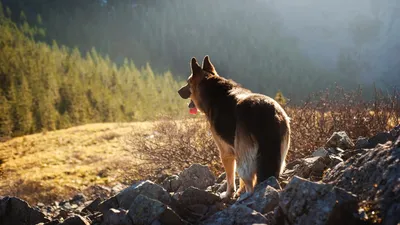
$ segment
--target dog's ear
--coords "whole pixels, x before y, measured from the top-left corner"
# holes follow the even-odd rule
[[[193,57],[191,60],[191,65],[192,73],[194,74],[200,72],[202,70],[196,59]]]
[[[214,65],[212,64],[208,55],[207,54],[203,60],[203,65],[202,63],[203,70],[208,71],[214,73],[216,72]]]

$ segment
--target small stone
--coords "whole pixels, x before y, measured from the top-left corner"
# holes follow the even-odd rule
[[[358,137],[356,141],[355,148],[356,149],[366,148],[367,147],[369,143],[368,138],[364,137]]]
[[[181,180],[179,180],[179,176],[175,175],[171,175],[173,176],[169,176],[163,181],[162,186],[169,192],[176,192],[179,188],[181,185]]]
[[[216,181],[216,183],[220,183],[224,181],[226,178],[226,173],[224,172],[220,175],[219,175]]]
[[[326,157],[330,154],[329,153],[325,148],[321,148],[317,149],[314,153],[313,151],[312,156],[317,157]]]
[[[106,213],[105,213],[103,217],[104,219],[103,225],[130,225],[130,221],[128,221],[126,215],[127,215],[127,211],[123,209],[116,209],[112,208]]]
[[[90,225],[90,223],[86,218],[79,215],[74,215],[76,216],[70,217],[65,220],[59,225]]]
[[[87,206],[82,209],[82,212],[88,212],[93,213],[99,210],[98,207],[101,202],[101,199],[100,198],[96,198],[94,201],[90,202],[91,203],[87,205]]]
[[[352,149],[354,146],[354,144],[345,131],[341,131],[337,132],[334,132],[330,138],[328,140],[325,146],[328,147],[338,147],[344,149]]]
[[[80,193],[76,195],[72,198],[72,200],[70,201],[77,203],[81,203],[85,202],[86,196],[84,194]]]

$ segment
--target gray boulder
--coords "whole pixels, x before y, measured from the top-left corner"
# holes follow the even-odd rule
[[[296,163],[294,166],[290,165],[290,169],[286,169],[282,175],[281,175],[283,179],[289,180],[294,176],[298,176],[304,178],[308,178],[312,180],[321,180],[324,170],[329,167],[332,161],[331,160],[329,156],[327,157],[323,157],[318,156],[314,157],[308,158],[297,160],[296,159]]]
[[[327,157],[329,155],[329,151],[324,148],[320,148],[318,149],[312,153],[312,156],[315,157]]]
[[[141,194],[139,194],[135,199],[131,205],[129,209],[128,215],[133,224],[138,225],[145,225],[155,223],[164,224],[168,225],[169,224],[183,224],[183,222],[179,216],[169,207],[163,203],[157,200],[153,199]]]
[[[207,166],[202,165],[198,164],[193,164],[188,168],[183,171],[179,174],[179,179],[181,183],[181,186],[179,187],[177,191],[182,191],[186,189],[191,186],[204,190],[209,186],[214,185],[215,181],[215,177]]]
[[[325,146],[328,147],[333,147],[333,148],[337,147],[343,149],[352,149],[354,146],[354,144],[345,131],[341,131],[337,132],[334,132],[330,138],[328,140]]]
[[[18,198],[14,197],[0,197],[0,225],[19,225],[34,224],[48,222],[49,220],[45,218],[44,214],[37,210],[32,208],[28,203]]]
[[[332,185],[308,181],[299,177],[295,176],[280,194],[279,206],[290,224],[313,224],[317,225],[334,224],[353,224],[356,220],[352,213],[357,212],[357,197],[341,189],[336,188]]]
[[[263,214],[264,214],[271,211],[277,206],[278,206],[279,200],[279,195],[277,190],[268,184],[268,183],[272,181],[266,180],[256,186],[253,194],[247,198],[242,199],[244,200],[239,199],[235,204],[237,205],[241,204],[246,206],[254,210]],[[277,180],[275,178],[271,177],[271,179]]]
[[[169,194],[164,188],[159,185],[147,180],[148,181],[143,181],[129,187],[123,190],[123,191],[101,203],[99,206],[100,211],[104,214],[111,208],[119,208],[128,209],[139,194],[141,194],[150,198],[155,199],[165,204],[169,205],[172,200]]]

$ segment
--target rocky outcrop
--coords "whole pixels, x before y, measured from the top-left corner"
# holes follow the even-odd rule
[[[373,217],[378,216],[383,218],[382,224],[394,224],[400,220],[400,147],[394,145],[388,144],[386,145],[380,145],[377,147],[369,150],[365,153],[358,157],[351,157],[346,161],[339,164],[330,172],[324,177],[323,181],[327,183],[333,184],[356,195],[365,202],[363,203],[368,215]]]
[[[20,199],[13,197],[0,197],[0,225],[7,225],[30,224],[34,224],[48,222],[49,220],[45,218],[45,215],[41,212],[37,210],[32,208],[28,203]]]
[[[356,225],[376,223],[388,225],[396,225],[400,219],[400,126],[391,131],[369,138],[359,138],[355,143],[343,132],[335,132],[324,147],[318,149],[308,157],[290,162],[279,179],[272,177],[257,185],[252,195],[242,194],[238,199],[222,200],[219,196],[226,188],[225,174],[215,177],[207,166],[195,164],[184,170],[179,174],[168,176],[160,184],[147,180],[138,182],[130,186],[110,190],[114,195],[103,200],[99,198],[89,201],[82,195],[78,195],[70,200],[54,204],[58,207],[41,205],[37,207],[40,211],[19,199],[11,197],[0,198],[0,225],[10,225],[40,224],[53,225],[67,224],[72,225],[126,225],[149,224],[267,224],[271,225],[290,224],[327,224],[331,225],[344,224]],[[57,214],[48,213],[53,207],[57,208]]]

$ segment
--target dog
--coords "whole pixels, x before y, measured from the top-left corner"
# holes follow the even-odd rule
[[[278,178],[285,166],[285,160],[290,144],[290,119],[282,107],[273,99],[267,96],[253,92],[242,87],[232,80],[225,79],[218,74],[208,55],[203,59],[202,68],[194,57],[190,61],[191,74],[187,80],[187,84],[179,89],[178,93],[182,99],[191,99],[189,106],[192,112],[198,110],[205,114],[210,126],[213,138],[219,150],[221,160],[226,173],[227,189],[220,197],[225,198],[238,197],[243,192],[247,192],[250,196],[254,191],[255,186],[271,176]],[[236,170],[240,178],[240,187],[236,192],[235,177]]]

